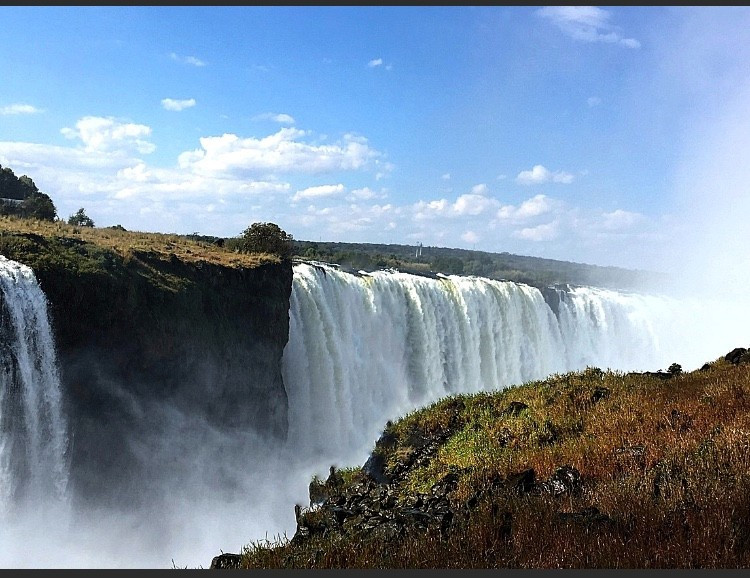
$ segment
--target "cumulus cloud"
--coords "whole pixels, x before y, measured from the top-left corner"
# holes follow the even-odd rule
[[[162,106],[165,110],[174,111],[181,111],[187,108],[195,106],[196,102],[194,98],[188,99],[179,100],[168,98],[166,98],[161,101]]]
[[[522,220],[532,218],[550,212],[555,204],[545,195],[541,194],[533,197],[525,201],[518,206],[506,205],[500,207],[497,212],[497,217],[502,220]]]
[[[527,185],[540,184],[550,182],[569,184],[573,181],[574,177],[573,175],[562,171],[552,172],[542,165],[536,165],[530,170],[522,171],[517,175],[516,180],[519,184]]]
[[[520,239],[538,242],[556,239],[558,235],[558,223],[554,220],[553,222],[542,224],[532,227],[527,227],[514,232],[514,236]]]
[[[277,133],[261,138],[242,138],[234,134],[225,134],[221,136],[204,137],[200,139],[201,148],[180,154],[178,158],[179,167],[201,174],[210,175],[240,175],[258,173],[269,174],[297,172],[313,174],[337,171],[363,170],[376,161],[382,154],[371,148],[365,138],[346,134],[342,141],[334,144],[315,144],[304,142],[305,131],[290,127],[280,129]]]
[[[338,195],[346,191],[343,184],[337,184],[335,185],[323,185],[313,186],[296,192],[292,200],[296,202],[305,199],[328,197]]]
[[[461,235],[461,239],[466,242],[472,244],[479,242],[480,238],[474,231],[468,230]]]
[[[261,120],[270,120],[277,123],[282,124],[288,124],[290,125],[295,124],[295,119],[291,115],[283,113],[264,113],[254,116],[252,119],[256,121]]]
[[[194,56],[181,56],[173,52],[169,54],[171,59],[182,63],[187,64],[198,67],[206,66],[206,62]]]
[[[592,43],[597,42],[612,43],[635,49],[640,48],[640,42],[633,38],[623,38],[610,23],[611,12],[595,6],[547,6],[539,9],[535,13],[539,16],[548,19],[564,33],[575,40]]]
[[[61,129],[61,133],[68,139],[76,139],[81,140],[86,151],[115,152],[128,152],[134,150],[142,154],[147,154],[153,152],[157,146],[147,140],[151,133],[151,128],[145,125],[121,121],[112,117],[100,117],[88,116],[80,119],[76,124],[74,129],[68,127]]]
[[[45,111],[29,104],[17,103],[15,104],[7,105],[0,108],[0,115],[14,115],[37,114]]]
[[[497,209],[500,204],[496,199],[486,196],[487,188],[486,184],[480,184],[473,187],[470,193],[459,195],[453,203],[445,199],[429,201],[420,201],[414,204],[415,218],[419,220],[435,218],[441,216],[453,217],[472,216],[477,216]]]
[[[497,205],[498,201],[480,194],[471,193],[460,195],[450,209],[458,216],[469,215],[479,215]]]

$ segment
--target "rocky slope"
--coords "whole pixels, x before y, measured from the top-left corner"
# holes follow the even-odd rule
[[[676,362],[666,371],[624,374],[591,368],[496,392],[447,398],[387,425],[365,465],[331,472],[327,479],[311,481],[309,506],[296,505],[297,528],[293,538],[247,544],[241,553],[215,556],[211,568],[626,568],[747,567],[750,562],[750,452],[750,352],[740,347],[695,371],[684,374]]]

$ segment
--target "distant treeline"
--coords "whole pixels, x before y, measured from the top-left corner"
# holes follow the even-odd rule
[[[406,245],[299,241],[294,240],[294,253],[297,257],[335,263],[356,270],[373,270],[381,268],[395,268],[406,271],[480,276],[495,279],[502,279],[540,286],[559,284],[589,285],[622,289],[638,289],[658,280],[659,274],[652,272],[594,265],[512,254],[507,252],[497,253],[452,248]]]

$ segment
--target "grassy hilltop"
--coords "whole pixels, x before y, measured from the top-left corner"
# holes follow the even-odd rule
[[[249,543],[239,555],[225,554],[214,559],[213,566],[260,568],[731,568],[750,566],[750,363],[743,349],[686,374],[675,364],[666,372],[624,374],[591,368],[495,392],[449,397],[387,425],[366,465],[333,472],[326,481],[313,479],[310,490],[313,506],[299,509],[296,536]]]
[[[77,227],[64,222],[28,219],[11,216],[0,216],[0,253],[6,250],[33,267],[49,259],[73,259],[77,255],[91,267],[96,267],[95,261],[106,261],[106,253],[113,253],[121,257],[128,258],[140,252],[162,260],[169,260],[175,257],[185,262],[192,263],[200,261],[232,267],[254,267],[266,263],[279,263],[280,257],[266,253],[241,253],[225,249],[215,243],[192,239],[183,235],[126,231],[117,227]],[[44,254],[33,249],[34,242],[44,239],[45,243]]]

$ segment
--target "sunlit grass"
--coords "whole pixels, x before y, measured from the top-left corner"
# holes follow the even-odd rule
[[[111,250],[126,258],[140,251],[148,252],[160,258],[167,259],[174,257],[186,262],[205,262],[233,267],[255,267],[262,264],[279,262],[279,256],[264,253],[256,254],[236,253],[211,243],[197,241],[175,234],[129,231],[116,228],[82,227],[73,226],[61,221],[54,222],[20,218],[9,216],[0,216],[0,233],[23,234],[32,234],[46,237],[67,238],[90,243],[104,249]]]
[[[397,486],[400,501],[417,492],[424,493],[448,472],[460,473],[459,485],[449,496],[456,512],[463,512],[468,498],[492,481],[533,467],[537,480],[547,479],[559,466],[570,465],[581,471],[582,491],[577,495],[521,494],[500,490],[484,496],[472,513],[460,515],[447,538],[428,533],[412,533],[393,543],[377,537],[361,539],[335,533],[294,544],[285,537],[273,542],[247,544],[242,555],[247,568],[703,568],[750,567],[750,364],[733,365],[719,358],[706,370],[684,373],[665,380],[644,375],[602,371],[591,368],[495,392],[451,397],[411,413],[386,428],[396,441],[384,454],[389,468],[407,459],[432,439],[449,432],[427,464],[411,467]],[[601,514],[585,523],[565,515],[593,507]],[[528,406],[515,412],[507,411],[512,401]]]

